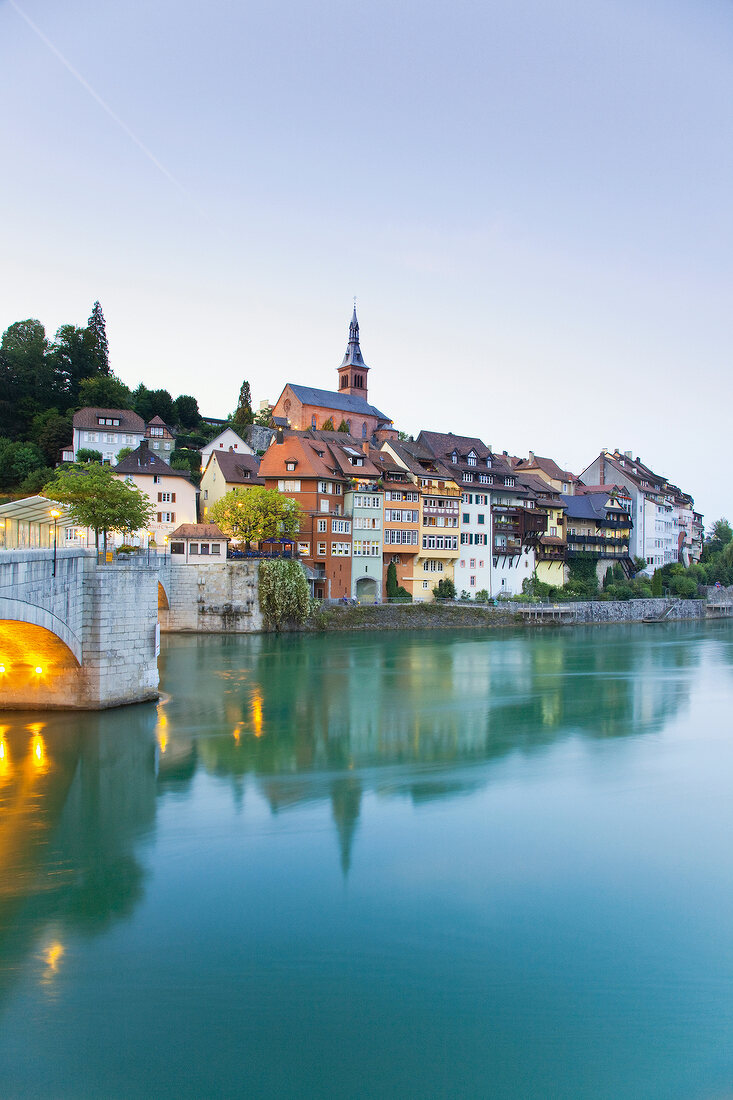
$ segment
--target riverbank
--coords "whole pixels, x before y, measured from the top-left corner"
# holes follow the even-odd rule
[[[304,626],[307,631],[410,630],[467,628],[486,629],[523,623],[534,627],[557,625],[631,623],[651,620],[674,621],[701,620],[711,617],[703,600],[684,601],[666,598],[630,601],[595,601],[549,605],[520,604],[508,602],[493,606],[470,603],[440,603],[376,605],[334,605],[323,607],[312,616]]]

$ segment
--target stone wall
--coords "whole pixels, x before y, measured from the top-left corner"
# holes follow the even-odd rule
[[[485,606],[469,603],[344,606],[336,604],[324,609],[307,625],[305,629],[333,630],[489,628],[525,622],[522,613],[522,604],[507,601],[496,606]],[[668,611],[667,621],[674,621],[706,618],[705,601],[682,601],[671,599],[648,599],[635,601],[567,603],[557,605],[569,613],[561,625],[576,623],[607,623],[640,622],[646,618],[657,618]],[[530,625],[547,625],[541,621],[532,620]],[[547,624],[558,625],[561,621],[548,619]]]
[[[258,563],[254,561],[231,561],[227,562],[171,565],[159,574],[170,608],[160,610],[161,630],[171,632],[227,633],[249,633],[261,631],[263,626],[258,599]]]
[[[156,564],[119,562],[98,565],[94,551],[58,550],[54,577],[53,550],[19,550],[0,552],[0,662],[5,671],[0,673],[0,709],[98,709],[157,698],[158,678],[156,654],[157,572]]]

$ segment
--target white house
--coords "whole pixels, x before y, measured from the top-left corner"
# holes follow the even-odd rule
[[[175,529],[183,523],[195,524],[197,520],[197,491],[186,472],[172,468],[148,447],[147,440],[143,440],[140,446],[115,467],[114,472],[123,480],[138,487],[147,495],[155,510],[149,530],[158,546],[165,543]]]
[[[214,451],[227,453],[231,451],[238,455],[253,455],[254,451],[232,428],[227,427],[214,439],[201,449],[201,471],[205,470],[211,455]]]
[[[145,421],[131,410],[110,409],[87,407],[79,410],[74,414],[72,448],[64,448],[63,457],[65,461],[76,460],[79,449],[89,449],[99,451],[102,455],[105,462],[116,463],[118,454],[122,448],[137,448],[145,437]]]
[[[171,564],[176,565],[219,563],[226,562],[228,539],[216,524],[182,524],[171,533],[169,544]]]

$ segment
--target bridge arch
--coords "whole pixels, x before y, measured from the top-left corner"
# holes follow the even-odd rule
[[[158,579],[158,610],[169,610],[169,598],[165,587],[162,582]]]
[[[63,643],[73,656],[78,667],[82,664],[82,643],[71,629],[63,621],[46,609],[28,602],[7,597],[0,597],[0,636],[4,644],[18,646],[12,639],[12,631],[7,631],[7,624],[11,622],[27,624],[52,634]],[[25,642],[31,635],[22,631]]]

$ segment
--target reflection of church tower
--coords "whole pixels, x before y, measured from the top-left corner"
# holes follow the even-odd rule
[[[331,794],[333,818],[337,826],[341,856],[341,865],[344,876],[348,875],[351,863],[351,849],[360,811],[360,804],[362,789],[361,784],[357,778],[352,776],[335,780],[332,786]]]
[[[354,394],[362,397],[367,401],[367,374],[369,369],[363,359],[359,342],[359,326],[356,313],[356,305],[354,310],[349,329],[349,337],[346,353],[341,364],[337,369],[339,377],[339,391],[348,394]]]

